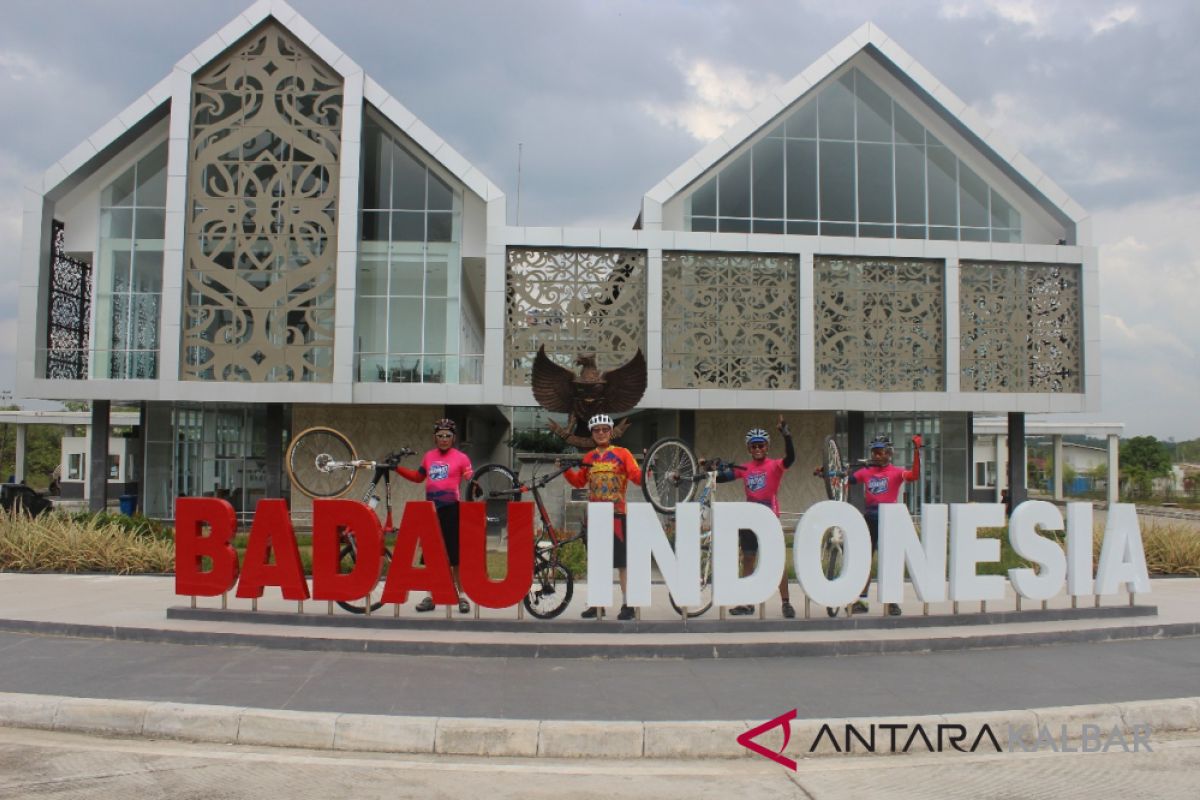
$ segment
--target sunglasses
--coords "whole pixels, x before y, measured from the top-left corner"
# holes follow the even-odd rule
[[[761,442],[753,442],[748,445],[750,449],[764,449],[768,447],[767,443]]]
[[[450,433],[436,433],[434,438],[441,439],[453,439],[455,434]]]

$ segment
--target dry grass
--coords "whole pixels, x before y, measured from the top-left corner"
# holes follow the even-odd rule
[[[1153,574],[1182,574],[1200,576],[1200,535],[1195,526],[1181,523],[1156,522],[1142,525],[1141,531],[1148,570]],[[1097,548],[1103,534],[1096,536]]]
[[[116,522],[99,519],[79,519],[52,513],[34,519],[24,514],[0,514],[0,570],[50,572],[98,572],[122,574],[157,573],[174,572],[174,541],[132,532]]]

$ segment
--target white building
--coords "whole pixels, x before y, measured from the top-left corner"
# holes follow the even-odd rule
[[[527,372],[540,343],[562,362],[594,349],[602,368],[615,367],[640,347],[648,357],[649,385],[626,442],[635,450],[664,434],[678,432],[707,454],[738,455],[744,429],[785,413],[797,435],[801,464],[817,462],[822,436],[836,431],[855,455],[875,432],[890,432],[904,461],[912,432],[927,438],[922,499],[965,500],[970,493],[972,412],[1006,413],[1014,443],[1023,441],[1024,413],[1095,411],[1099,400],[1098,259],[1086,211],[875,25],[864,25],[775,92],[746,118],[652,187],[631,229],[509,227],[504,193],[284,2],[261,0],[185,56],[140,98],[60,160],[26,190],[17,391],[27,397],[93,400],[101,428],[111,401],[135,402],[143,408],[143,505],[150,515],[171,516],[175,496],[238,490],[245,499],[288,492],[281,451],[290,435],[316,423],[342,428],[367,456],[428,442],[428,421],[446,414],[460,421],[465,447],[477,463],[506,457],[510,429],[533,403]],[[820,495],[818,482],[800,477],[785,483],[784,509],[803,509]]]

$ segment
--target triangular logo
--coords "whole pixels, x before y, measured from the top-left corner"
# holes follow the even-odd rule
[[[737,737],[737,742],[751,751],[768,758],[793,771],[797,771],[797,762],[782,755],[788,744],[791,735],[790,722],[797,717],[797,709],[791,711],[753,728]],[[783,728],[784,740],[778,752],[771,751],[754,741],[756,737],[765,732],[779,726]]]

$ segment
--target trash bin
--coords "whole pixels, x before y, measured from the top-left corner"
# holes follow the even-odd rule
[[[129,516],[133,516],[136,510],[137,505],[138,495],[127,494],[119,497],[119,507],[120,513]]]

